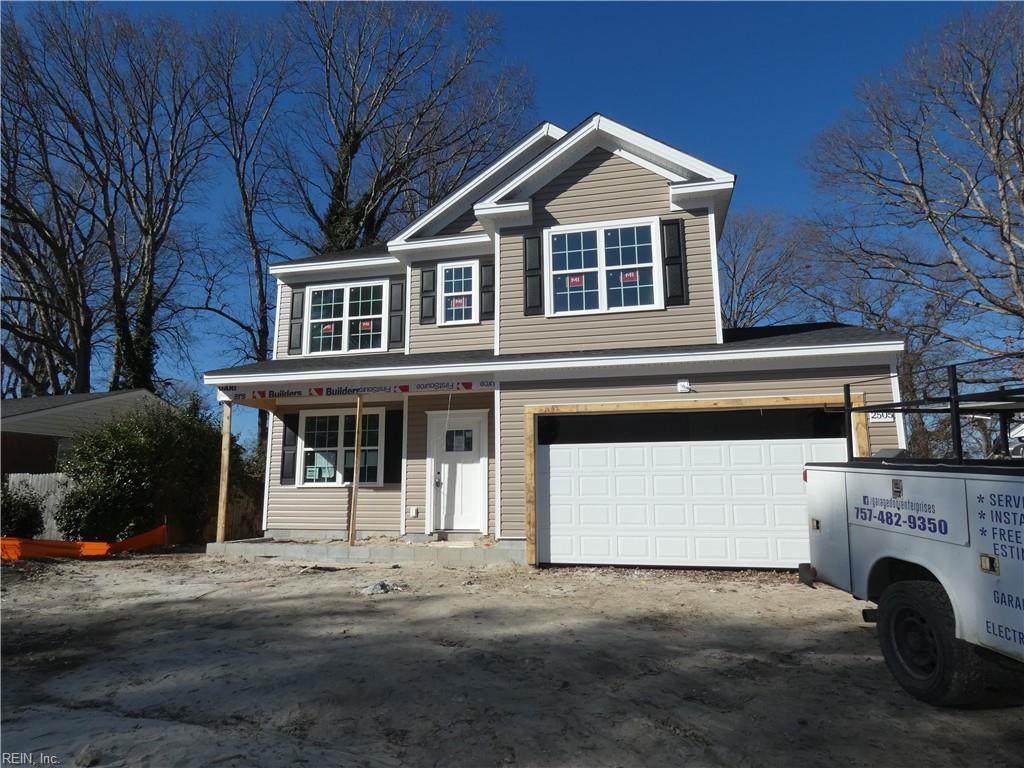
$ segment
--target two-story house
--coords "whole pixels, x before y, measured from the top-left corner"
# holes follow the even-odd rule
[[[356,443],[356,395],[362,399],[359,487],[355,512],[358,534],[422,537],[443,532],[492,536],[533,563],[744,566],[793,566],[808,555],[802,469],[805,460],[844,459],[843,383],[850,382],[858,404],[897,400],[894,364],[904,345],[895,335],[847,326],[814,325],[722,330],[716,249],[735,183],[733,175],[603,116],[596,114],[569,131],[544,122],[476,177],[421,216],[385,245],[282,262],[271,269],[279,284],[274,359],[207,373],[222,399],[271,412],[264,525],[270,537],[343,538],[347,526]],[[902,424],[881,415],[855,421],[855,447],[860,453],[903,446]]]

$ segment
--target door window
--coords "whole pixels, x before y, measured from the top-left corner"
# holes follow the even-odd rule
[[[445,448],[446,452],[471,452],[473,449],[473,430],[469,429],[456,429],[454,430],[446,430],[445,439]]]

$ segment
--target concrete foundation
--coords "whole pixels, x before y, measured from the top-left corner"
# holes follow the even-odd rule
[[[499,563],[512,562],[526,564],[526,549],[524,541],[507,540],[497,542],[492,546],[446,546],[442,544],[395,545],[362,545],[350,546],[346,543],[335,541],[326,543],[293,541],[264,537],[266,538],[207,544],[206,553],[247,559],[270,558],[285,561],[310,561],[330,563],[364,562],[383,563],[398,563],[412,560],[457,565],[480,566]]]

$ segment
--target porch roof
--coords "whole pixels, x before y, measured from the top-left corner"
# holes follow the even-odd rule
[[[776,356],[866,352],[899,353],[904,341],[898,334],[836,323],[815,323],[725,330],[723,344],[686,345],[591,351],[550,352],[494,355],[491,350],[456,350],[447,352],[408,354],[401,352],[375,353],[363,355],[331,355],[297,356],[208,371],[205,375],[206,384],[228,384],[245,381],[305,379],[335,375],[341,378],[356,376],[375,377],[430,375],[436,373],[491,373],[552,367],[601,367],[669,363],[718,359],[725,360],[750,359],[749,370],[757,369],[757,354]]]

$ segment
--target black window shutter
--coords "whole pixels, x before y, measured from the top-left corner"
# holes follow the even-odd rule
[[[389,311],[389,329],[388,348],[392,349],[404,346],[405,308],[405,280],[399,280],[390,282]]]
[[[495,264],[482,264],[480,268],[480,320],[490,320],[494,318],[495,312]]]
[[[661,235],[665,278],[664,283],[666,306],[679,306],[689,304],[683,223],[680,219],[661,222]]]
[[[303,329],[305,289],[301,286],[293,286],[291,296],[291,306],[288,336],[288,355],[302,355],[303,347],[302,336]]]
[[[383,467],[383,483],[401,483],[402,432],[403,410],[386,410],[385,415],[384,440],[385,444]]]
[[[541,246],[541,237],[524,237],[524,315],[544,315],[543,265]]]
[[[291,414],[281,417],[283,425],[282,447],[280,481],[281,485],[296,485],[297,445],[297,435],[299,427],[299,414]]]
[[[432,324],[436,323],[436,268],[424,268],[421,271],[420,324]]]

